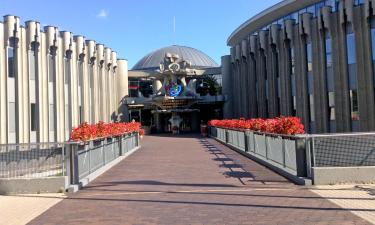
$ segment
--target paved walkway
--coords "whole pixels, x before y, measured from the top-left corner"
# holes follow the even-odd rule
[[[34,220],[30,224],[155,224],[260,224],[264,225],[271,224],[300,224],[323,225],[369,224],[368,222],[303,187],[294,185],[285,179],[260,165],[240,155],[211,139],[200,139],[196,136],[146,136],[141,143],[143,147],[98,178],[83,190],[69,196]]]

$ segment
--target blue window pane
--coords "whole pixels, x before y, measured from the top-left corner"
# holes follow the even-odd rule
[[[312,71],[312,47],[311,43],[310,43],[306,45],[307,57],[307,70],[308,72]]]
[[[372,59],[375,60],[375,28],[372,28],[371,30],[371,34],[372,48]]]
[[[332,65],[332,48],[331,39],[329,38],[327,38],[325,42],[326,59],[327,67],[333,66]]]
[[[315,5],[313,5],[308,7],[307,8],[307,12],[312,14],[314,18],[316,15],[316,10]]]
[[[348,64],[352,64],[356,63],[356,51],[355,40],[354,33],[350,33],[346,35],[347,52],[347,60]]]
[[[8,64],[7,62],[8,66],[8,77],[14,78],[15,77],[14,68],[14,48],[12,47],[8,47],[7,52]]]

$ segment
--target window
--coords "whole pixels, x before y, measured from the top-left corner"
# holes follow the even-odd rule
[[[36,58],[35,51],[33,50],[29,50],[28,54],[29,62],[28,60],[29,64],[29,79],[32,80],[36,80]]]
[[[310,122],[316,121],[315,120],[314,101],[314,88],[313,83],[312,62],[313,64],[312,57],[312,45],[311,43],[307,43],[306,46],[306,53],[307,69],[306,67],[307,73],[307,77],[308,89],[309,99],[308,97],[309,104],[310,118]]]
[[[83,113],[82,106],[79,106],[79,123],[81,124],[83,121]]]
[[[15,70],[14,53],[14,48],[12,47],[8,47],[7,50],[7,55],[8,61],[7,59],[8,63],[7,62],[8,66],[8,77],[10,78],[14,78],[15,76]]]
[[[69,58],[64,58],[64,82],[67,86],[70,82],[70,62]]]
[[[54,104],[50,104],[49,107],[49,131],[51,132],[55,131],[55,113]]]
[[[30,127],[31,131],[37,131],[37,118],[36,105],[35,103],[31,103],[30,106]]]
[[[83,80],[83,61],[79,61],[77,62],[78,72],[78,86],[81,87]]]
[[[48,57],[48,76],[49,82],[54,82],[55,80],[55,74],[54,59],[53,55],[49,54]]]
[[[333,71],[332,66],[332,40],[328,34],[326,32],[325,37],[325,66],[326,70],[325,79],[326,85],[327,97],[328,117],[330,121],[335,121],[336,117],[335,116],[335,99],[334,94],[335,96],[334,87]],[[331,126],[330,125],[330,129],[331,133],[333,131]]]
[[[351,119],[355,121],[359,120],[358,102],[358,97],[357,90],[350,90],[350,95],[351,111]]]
[[[129,81],[129,96],[132,97],[139,97],[139,81]]]
[[[352,28],[351,24],[349,24],[346,29],[346,43],[347,51],[348,79],[350,95],[350,100],[351,120],[353,121],[357,121],[361,118],[359,116],[358,105],[357,87],[358,88],[357,82],[356,61],[356,52],[355,37]],[[356,126],[353,122],[352,124],[352,128],[356,127]]]
[[[289,65],[290,69],[289,74],[290,72],[291,91],[292,97],[293,99],[292,116],[296,116],[297,105],[296,102],[296,88],[295,69],[295,63],[294,48],[291,47],[291,43],[289,42],[288,46],[289,50]]]
[[[9,133],[15,133],[16,131],[16,106],[15,102],[9,102],[8,105],[9,109],[8,110],[8,114],[9,120],[8,118],[9,124]]]

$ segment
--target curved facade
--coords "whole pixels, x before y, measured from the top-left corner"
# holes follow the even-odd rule
[[[226,113],[227,117],[273,117],[282,115],[289,116],[297,116],[301,118],[308,132],[313,133],[363,131],[375,130],[375,113],[374,82],[375,72],[374,68],[375,52],[375,0],[328,0],[324,1],[308,0],[304,1],[294,0],[286,0],[264,11],[247,21],[234,31],[228,39],[228,44],[231,48],[230,57],[225,58],[230,66],[231,79],[225,85],[232,87],[228,97],[232,101]]]
[[[199,68],[218,67],[217,63],[210,57],[201,51],[190,47],[175,45],[165,47],[152,52],[148,54],[135,64],[132,70],[153,70],[159,68],[160,63],[163,61],[167,53],[174,54],[178,55],[180,58],[185,59],[190,61],[193,68]]]
[[[115,120],[118,113],[119,103],[124,95],[124,88],[119,80],[127,80],[127,61],[118,59],[116,53],[109,48],[92,40],[86,40],[84,36],[75,36],[69,31],[59,31],[57,27],[47,26],[42,30],[38,21],[27,21],[23,27],[18,16],[4,16],[4,21],[0,23],[0,143],[59,142],[68,140],[72,128],[83,122],[94,123],[100,121],[106,121]]]

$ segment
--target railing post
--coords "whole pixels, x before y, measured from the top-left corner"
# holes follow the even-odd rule
[[[247,152],[249,151],[249,145],[248,141],[249,137],[249,131],[244,131],[244,139],[245,147],[244,151]]]
[[[296,164],[297,176],[302,177],[306,177],[307,175],[307,167],[306,163],[307,161],[306,156],[306,152],[307,152],[309,148],[307,143],[307,139],[297,139],[296,142]]]
[[[285,139],[283,138],[281,138],[282,142],[282,150],[283,162],[283,166],[285,169],[286,165],[286,149],[285,144],[286,146]]]
[[[79,177],[78,160],[78,145],[76,144],[72,144],[70,150],[70,168],[71,180],[71,184],[76,185],[74,184],[79,184]]]
[[[268,161],[268,154],[269,156],[268,151],[269,151],[268,144],[268,136],[265,134],[263,134],[265,138],[265,142],[266,154],[266,158]]]

